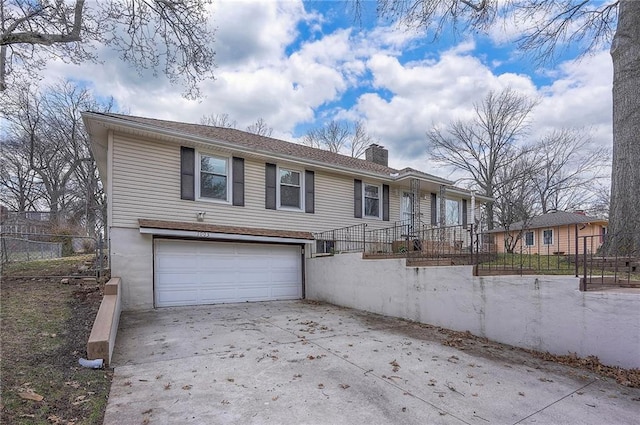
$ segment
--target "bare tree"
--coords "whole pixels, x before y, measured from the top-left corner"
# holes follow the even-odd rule
[[[349,122],[332,120],[322,127],[309,130],[303,139],[303,144],[308,146],[327,150],[331,152],[338,153],[348,152],[353,157],[357,158],[362,156],[368,146],[377,141],[370,135],[369,135],[363,122],[360,119],[351,125]]]
[[[259,118],[256,122],[246,127],[246,131],[252,133],[263,136],[270,137],[273,131],[273,128],[269,127],[267,123],[265,122],[263,118]]]
[[[344,148],[347,143],[350,132],[350,127],[347,122],[332,121],[322,127],[313,129],[308,131],[303,140],[303,144],[313,147],[325,149],[331,152],[338,153]]]
[[[23,166],[35,174],[41,188],[41,197],[49,209],[52,223],[57,226],[63,224],[65,220],[74,216],[83,218],[87,230],[92,235],[104,220],[104,209],[100,201],[103,196],[94,161],[88,146],[88,137],[83,127],[80,112],[84,110],[102,111],[111,109],[111,104],[101,105],[96,102],[86,88],[80,88],[69,82],[65,82],[40,91],[33,91],[27,87],[19,89],[13,86],[2,116],[10,123],[8,130],[19,143],[14,144],[15,152],[24,162]]]
[[[519,40],[519,46],[523,52],[534,53],[540,61],[553,60],[558,49],[579,46],[584,54],[609,45],[613,66],[613,148],[610,216],[609,226],[612,235],[626,233],[631,235],[631,249],[640,249],[640,211],[637,207],[640,203],[640,168],[636,166],[640,153],[640,143],[636,140],[640,130],[640,56],[637,51],[640,44],[640,2],[635,0],[603,1],[543,0],[377,0],[377,9],[381,15],[401,21],[410,26],[433,29],[436,37],[448,24],[453,25],[454,30],[469,29],[485,31],[499,19],[515,17],[521,27],[522,35]],[[364,0],[355,0],[356,10],[363,6]]]
[[[532,176],[531,181],[538,197],[538,202],[543,214],[553,210],[570,210],[583,208],[595,198],[596,193],[592,190],[596,181],[603,178],[605,169],[610,167],[610,155],[608,149],[603,147],[593,147],[591,139],[583,131],[575,129],[563,129],[553,131],[545,136],[535,147],[536,156],[534,160],[540,170]]]
[[[610,197],[610,185],[599,182],[595,182],[591,190],[595,193],[595,198],[590,205],[585,208],[585,210],[589,216],[592,216],[601,218],[608,219],[609,215]]]
[[[499,184],[499,173],[513,161],[517,161],[527,154],[528,149],[519,148],[516,144],[526,133],[529,123],[528,116],[536,105],[536,100],[520,94],[508,88],[500,92],[490,91],[482,102],[474,104],[474,116],[467,120],[458,120],[451,123],[444,129],[435,126],[427,133],[429,146],[428,150],[433,160],[456,168],[466,173],[467,179],[485,195],[491,197],[496,196],[496,188]],[[487,208],[488,228],[493,229],[495,219],[493,205],[489,204]]]
[[[496,225],[505,231],[505,251],[512,253],[522,238],[529,222],[540,212],[535,189],[531,184],[531,179],[539,170],[534,157],[533,151],[528,151],[530,153],[522,155],[517,159],[506,164],[497,171],[497,182],[494,193],[495,201],[493,205],[495,216]],[[522,225],[514,229],[513,224],[522,221]]]
[[[196,97],[200,95],[198,83],[204,79],[213,78],[214,53],[212,49],[213,31],[208,22],[210,0],[184,0],[178,1],[156,0],[111,0],[95,2],[75,1],[30,1],[2,0],[0,4],[1,29],[0,40],[0,91],[6,89],[10,81],[18,81],[45,67],[50,58],[60,58],[68,62],[77,63],[97,59],[92,43],[97,42],[111,47],[120,54],[121,59],[129,63],[139,71],[151,68],[155,74],[160,69],[173,83],[185,82],[185,97]]]
[[[21,143],[15,140],[1,140],[0,145],[0,202],[12,210],[20,212],[36,209],[40,196],[40,185],[33,170],[29,166],[29,159],[24,154]]]
[[[360,158],[364,154],[366,150],[371,144],[376,143],[376,141],[373,137],[369,135],[364,124],[360,119],[354,123],[353,130],[349,145],[350,151],[350,155],[355,158]]]
[[[237,121],[231,118],[228,113],[216,114],[212,113],[212,114],[202,116],[200,119],[200,124],[216,127],[227,128],[237,128]],[[273,131],[273,128],[269,126],[263,118],[260,118],[245,128],[247,132],[263,136],[270,137]]]
[[[205,115],[200,118],[200,124],[205,125],[216,127],[229,128],[237,128],[237,122],[231,119],[228,113],[224,113],[222,114],[213,114]]]

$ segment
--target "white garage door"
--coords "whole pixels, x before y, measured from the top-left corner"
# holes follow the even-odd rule
[[[297,299],[302,297],[302,274],[301,253],[300,246],[168,240],[155,240],[155,303],[157,307],[254,301]]]

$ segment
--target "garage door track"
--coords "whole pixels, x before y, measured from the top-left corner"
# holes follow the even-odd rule
[[[568,423],[572,424],[635,423],[640,409],[640,390],[628,388],[588,372],[539,360],[520,350],[478,339],[458,337],[437,328],[324,304],[295,301],[170,308],[123,314],[114,354],[114,376],[104,424],[369,424],[465,424]]]

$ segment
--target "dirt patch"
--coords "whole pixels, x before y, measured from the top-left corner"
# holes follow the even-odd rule
[[[3,276],[1,289],[2,307],[1,315],[2,327],[0,332],[1,344],[2,401],[0,417],[0,423],[23,424],[101,424],[113,374],[108,370],[93,370],[80,367],[78,363],[79,358],[86,357],[86,345],[90,331],[102,298],[102,285],[88,284],[79,279],[69,284],[60,284],[60,278],[46,277],[52,273],[66,275],[77,274],[85,259],[79,258],[74,260],[65,259],[62,263],[48,262],[41,268],[30,268]],[[34,276],[39,273],[45,277],[24,277],[20,275]]]

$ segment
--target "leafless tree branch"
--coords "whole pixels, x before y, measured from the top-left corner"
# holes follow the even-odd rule
[[[8,84],[7,79],[19,69],[31,73],[44,67],[49,57],[57,57],[69,62],[78,63],[88,60],[96,60],[95,54],[91,52],[93,42],[106,44],[118,51],[123,59],[140,72],[146,69],[160,70],[174,83],[185,82],[185,97],[200,97],[199,82],[212,77],[214,68],[213,31],[208,22],[210,0],[111,0],[87,3],[83,0],[73,2],[57,1],[28,2],[13,0],[2,0],[0,12],[2,19],[2,32],[0,36],[0,89],[5,90]]]

